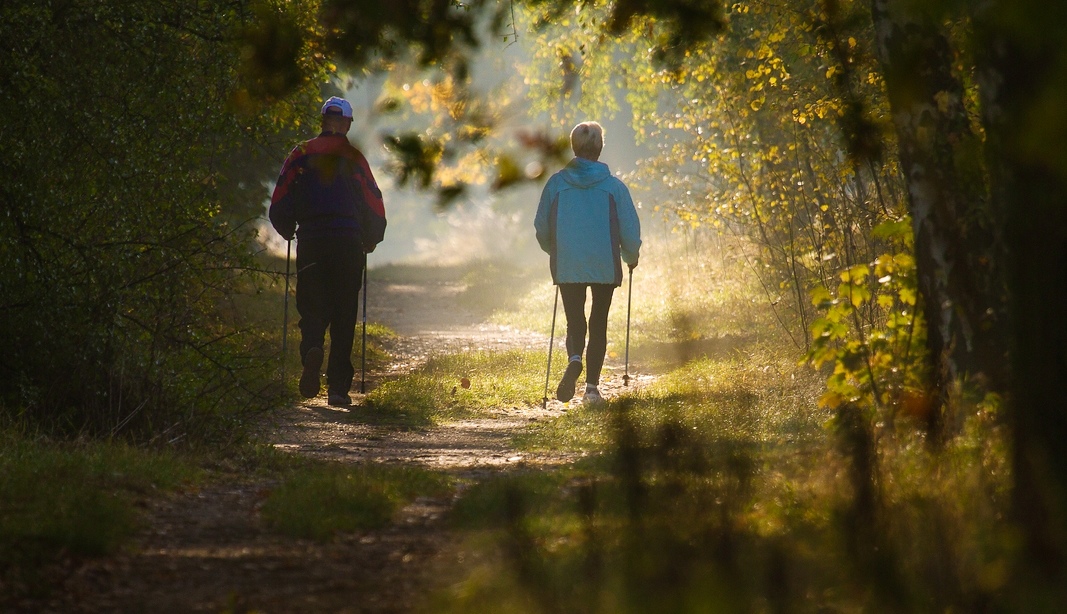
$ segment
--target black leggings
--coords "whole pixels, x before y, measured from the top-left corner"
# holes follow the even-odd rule
[[[567,332],[566,345],[569,357],[581,356],[584,350],[586,354],[586,383],[597,387],[606,352],[608,315],[615,286],[610,284],[596,284],[562,283],[558,287],[563,301],[567,324]],[[587,325],[585,316],[586,288],[591,289],[592,298],[591,311]],[[585,344],[588,327],[589,341],[587,349]]]

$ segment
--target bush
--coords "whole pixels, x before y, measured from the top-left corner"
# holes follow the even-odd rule
[[[228,102],[235,88],[242,16],[225,8],[192,12],[168,2],[107,2],[66,6],[54,15],[40,3],[14,2],[0,8],[0,36],[11,50],[0,67],[4,145],[0,152],[4,181],[0,191],[0,289],[0,336],[5,350],[0,358],[0,413],[58,433],[104,435],[126,432],[165,437],[229,437],[243,422],[241,413],[275,404],[278,390],[270,385],[278,349],[263,344],[257,332],[240,328],[228,306],[250,262],[252,232],[241,224],[261,213],[266,183],[278,165],[259,152],[275,150],[256,146],[288,125],[284,116],[237,115]]]

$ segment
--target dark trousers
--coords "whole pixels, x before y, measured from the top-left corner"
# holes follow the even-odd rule
[[[610,284],[590,284],[564,283],[559,285],[567,322],[567,332],[566,345],[569,357],[586,355],[586,383],[597,387],[604,361],[607,343],[607,330],[608,315],[615,286]],[[591,290],[592,299],[591,312],[587,323],[585,315],[585,308],[587,289]],[[590,337],[586,348],[586,332]]]
[[[301,332],[300,353],[302,360],[312,347],[323,348],[327,329],[330,336],[330,348],[326,374],[329,393],[349,394],[354,373],[351,356],[359,305],[359,295],[366,258],[359,240],[331,237],[302,240],[298,242],[296,304],[300,317],[299,325]]]

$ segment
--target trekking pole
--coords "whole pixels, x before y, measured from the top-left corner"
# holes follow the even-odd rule
[[[364,395],[365,391],[366,351],[367,329],[367,264],[365,255],[364,269],[363,274],[363,294],[362,317],[362,337],[361,360],[361,376],[360,393]]]
[[[283,331],[281,361],[281,371],[282,381],[285,382],[287,347],[288,309],[290,270],[291,250],[291,238],[287,243],[286,269],[285,276],[284,311],[283,320]]]
[[[628,292],[627,309],[626,335],[625,350],[625,369],[623,378],[624,386],[628,386],[630,378],[628,371],[628,361],[630,338],[631,303],[632,293],[632,276],[633,268],[629,268]]]
[[[552,322],[550,337],[550,342],[548,356],[548,365],[546,369],[545,391],[543,398],[542,408],[546,410],[548,398],[547,395],[548,390],[552,355],[554,343],[554,333],[559,297],[559,287],[557,284],[556,288]]]

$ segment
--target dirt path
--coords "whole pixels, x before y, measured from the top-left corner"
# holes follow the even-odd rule
[[[323,543],[281,537],[265,529],[258,510],[275,484],[263,479],[234,479],[145,504],[150,521],[132,549],[106,559],[72,564],[62,588],[48,604],[26,602],[25,612],[408,612],[416,609],[430,590],[439,584],[440,557],[452,538],[444,521],[451,500],[419,500],[402,511],[396,523],[384,530],[345,535]],[[463,478],[479,479],[499,470],[571,462],[575,455],[519,453],[511,447],[511,437],[533,421],[554,417],[567,408],[553,400],[545,410],[539,407],[506,407],[485,419],[463,421],[424,431],[406,431],[377,426],[358,419],[358,406],[351,411],[327,407],[322,396],[280,414],[271,439],[278,448],[293,453],[348,462],[412,463],[455,472]],[[371,279],[369,320],[385,323],[400,334],[391,350],[397,358],[389,372],[407,372],[431,354],[476,349],[542,347],[547,341],[542,335],[481,323],[481,314],[463,308],[456,299],[464,288],[457,283],[398,284]],[[604,392],[611,394],[614,377],[608,379]]]
[[[564,405],[554,401],[545,409],[538,407],[501,407],[490,418],[456,422],[428,430],[406,430],[377,426],[359,419],[359,395],[353,394],[356,408],[349,410],[329,407],[321,396],[286,412],[274,435],[275,447],[310,456],[344,461],[414,463],[438,469],[473,470],[492,468],[517,462],[548,464],[572,461],[574,456],[517,454],[511,447],[511,437],[531,422],[556,416],[566,409]],[[431,355],[476,350],[501,350],[519,348],[539,348],[548,344],[545,336],[507,327],[479,322],[479,313],[463,307],[457,299],[464,287],[458,283],[433,283],[405,284],[371,281],[370,296],[383,298],[368,308],[368,319],[384,323],[400,335],[388,349],[396,359],[384,376],[410,371]]]

